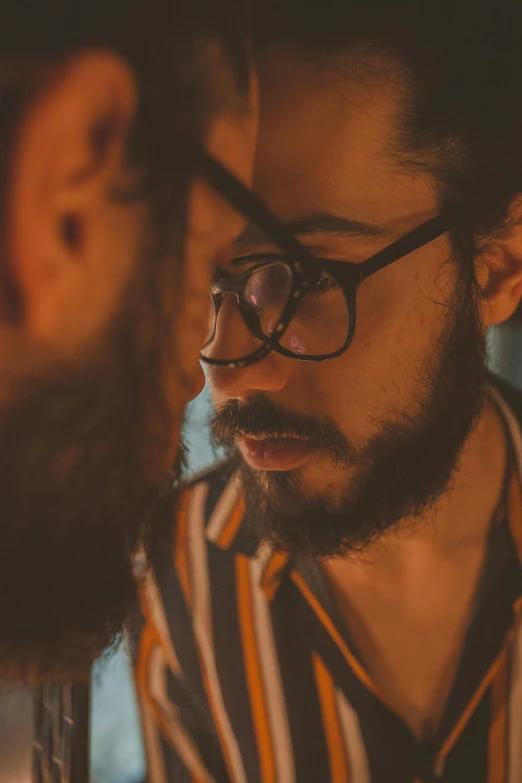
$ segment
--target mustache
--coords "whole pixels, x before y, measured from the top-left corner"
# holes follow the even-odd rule
[[[330,417],[316,417],[290,410],[261,394],[257,394],[246,403],[240,403],[237,399],[228,400],[213,415],[210,422],[212,435],[217,444],[229,448],[233,446],[238,434],[267,439],[295,438],[307,440],[313,448],[329,453],[336,462],[353,463],[353,450],[345,436]]]

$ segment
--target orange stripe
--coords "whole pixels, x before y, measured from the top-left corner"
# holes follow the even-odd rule
[[[216,543],[220,548],[227,549],[229,548],[237,534],[245,513],[245,501],[244,494],[241,494],[221,532],[217,538]]]
[[[376,696],[395,714],[395,710],[384,694],[382,694],[368,673],[351,652],[344,641],[337,628],[303,578],[297,571],[292,572],[292,579],[301,591],[330,635],[337,645],[356,676],[365,686],[368,690]]]
[[[264,593],[268,600],[272,602],[280,582],[280,575],[282,570],[289,560],[289,554],[283,552],[277,551],[273,553],[264,570],[261,581],[261,585]]]
[[[509,483],[508,496],[508,514],[510,531],[516,547],[519,560],[522,562],[522,494],[519,475],[514,469]]]
[[[502,653],[497,674],[491,685],[491,712],[492,716],[489,734],[489,760],[488,783],[505,783],[507,768],[507,711],[508,683],[507,648]]]
[[[330,775],[329,780],[333,783],[348,783],[349,777],[342,733],[337,709],[334,684],[330,673],[319,655],[313,653],[312,658],[325,731],[325,735],[328,748],[330,767]]]
[[[188,532],[189,510],[191,495],[191,491],[186,491],[180,499],[176,517],[176,530],[174,556],[174,566],[180,581],[187,605],[190,608],[192,604],[192,594],[188,542]]]
[[[153,626],[146,626],[142,632],[139,643],[138,652],[134,668],[137,692],[141,698],[141,701],[145,702],[157,727],[162,735],[166,736],[162,730],[161,720],[154,702],[149,691],[148,684],[148,671],[151,652],[156,643],[156,635]],[[147,756],[149,751],[145,742],[145,751]]]
[[[136,669],[136,676],[139,689],[154,717],[161,731],[166,739],[169,735],[168,726],[164,716],[151,693],[148,680],[148,672],[153,649],[160,646],[160,641],[154,628],[148,626],[143,633],[140,642],[139,657]]]
[[[139,647],[135,669],[137,682],[141,689],[145,697],[149,700],[148,676],[147,675],[152,650],[159,642],[157,633],[155,629],[152,625],[146,625],[142,632],[139,643]]]
[[[249,558],[240,554],[236,559],[236,576],[238,595],[238,610],[247,681],[261,769],[261,780],[265,783],[273,783],[276,779],[274,756],[263,681],[258,653],[252,606],[252,591],[250,577]]]

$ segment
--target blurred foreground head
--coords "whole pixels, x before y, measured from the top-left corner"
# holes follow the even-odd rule
[[[194,137],[248,184],[251,174],[255,129],[255,102],[251,95],[245,19],[240,0],[68,0],[0,0],[0,447],[0,675],[31,680],[47,674],[84,676],[92,659],[117,636],[136,599],[129,556],[142,544],[153,559],[164,549],[171,515],[149,527],[143,520],[167,480],[177,456],[182,409],[199,384],[198,351],[206,324],[209,284],[217,259],[228,252],[239,221],[216,192],[192,175],[177,135],[180,129]]]

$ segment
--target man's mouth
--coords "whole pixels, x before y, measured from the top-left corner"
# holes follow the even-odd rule
[[[256,470],[275,471],[285,471],[297,468],[309,458],[313,452],[313,448],[308,440],[294,437],[280,437],[276,438],[240,433],[236,439],[239,450],[247,463]]]

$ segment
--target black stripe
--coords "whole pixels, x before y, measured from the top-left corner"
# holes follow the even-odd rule
[[[224,783],[229,780],[209,705],[203,679],[193,633],[192,622],[186,606],[181,586],[175,572],[170,572],[166,581],[163,594],[165,610],[170,633],[183,675],[183,679],[178,681],[168,669],[168,694],[170,699],[180,710],[184,726],[194,740],[206,765],[212,772],[218,783]]]
[[[237,597],[234,555],[223,551],[213,544],[208,544],[209,579],[211,590],[215,659],[224,701],[231,725],[240,747],[248,783],[256,783],[259,779],[259,760],[246,679],[237,607]]]
[[[490,721],[490,714],[488,693],[486,694],[471,717],[456,746],[447,759],[443,775],[441,779],[442,783],[462,783],[466,782],[481,783],[486,783],[488,774],[488,741]]]
[[[284,582],[271,605],[272,621],[286,700],[298,783],[326,783],[330,778],[329,757],[321,714],[321,709],[315,681],[312,659],[312,654],[316,649],[307,630],[307,618],[304,609],[304,601],[290,582]],[[317,650],[321,656],[323,651]]]
[[[217,783],[229,783],[229,777],[217,734],[213,725],[194,700],[193,695],[185,686],[185,682],[178,679],[168,669],[167,674],[167,686],[169,698],[179,709],[185,730],[189,733],[199,751],[206,768],[211,771]]]
[[[198,652],[194,636],[192,619],[187,608],[180,583],[175,572],[171,571],[168,575],[163,593],[164,606],[169,630],[182,672],[193,697],[198,700],[202,712],[207,716],[211,714],[200,666]]]
[[[162,753],[165,764],[167,783],[192,783],[192,776],[187,770],[170,744],[160,734],[160,740],[162,749]]]

